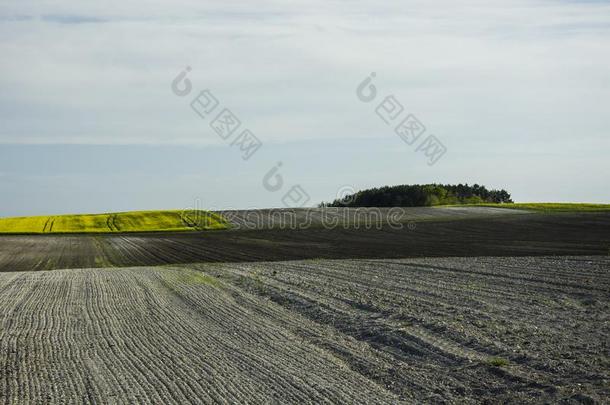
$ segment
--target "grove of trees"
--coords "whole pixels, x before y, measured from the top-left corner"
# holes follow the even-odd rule
[[[464,184],[453,185],[447,184],[415,184],[408,185],[387,186],[362,190],[331,202],[322,202],[319,207],[403,207],[457,204],[498,203],[513,203],[510,194],[505,190],[488,189],[484,186],[476,184],[472,185]]]

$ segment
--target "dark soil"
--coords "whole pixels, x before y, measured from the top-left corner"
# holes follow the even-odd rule
[[[330,229],[316,228],[293,230],[272,229],[142,234],[6,236],[0,237],[0,271],[24,271],[69,268],[83,268],[193,263],[198,262],[242,262],[273,261],[318,258],[342,259],[359,258],[398,258],[467,256],[607,255],[610,251],[610,213],[572,213],[568,214],[532,214],[440,221],[427,221],[413,222],[398,230],[388,226],[378,229]]]

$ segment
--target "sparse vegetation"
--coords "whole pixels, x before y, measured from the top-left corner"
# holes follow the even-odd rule
[[[493,357],[489,359],[488,358],[487,364],[488,364],[495,367],[503,367],[509,365],[509,361],[503,358],[497,357]]]
[[[179,284],[189,286],[202,285],[206,285],[219,287],[220,283],[218,279],[214,277],[198,271],[187,268],[181,268],[179,272],[172,273],[174,274],[173,280]]]

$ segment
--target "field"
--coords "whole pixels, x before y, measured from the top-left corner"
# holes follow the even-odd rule
[[[168,210],[164,211],[139,211],[119,213],[71,215],[0,218],[0,234],[51,234],[74,233],[108,233],[178,231],[190,231],[220,229],[226,229],[228,225],[227,221],[219,215],[210,212],[197,210],[173,211]]]
[[[407,224],[425,221],[450,221],[468,219],[496,217],[502,217],[529,213],[529,211],[521,210],[507,210],[500,207],[473,207],[452,206],[448,207],[414,207],[374,208],[362,207],[358,208],[342,207],[279,209],[251,210],[231,210],[215,212],[231,223],[232,229],[299,229],[322,228],[330,229],[341,228],[377,228],[390,225]]]
[[[403,227],[378,226],[354,211],[323,212],[315,210],[269,211],[226,211],[220,214],[229,221],[228,231],[0,235],[0,403],[528,403],[607,403],[610,399],[610,212],[531,212],[484,207],[409,209],[398,216]],[[295,226],[294,220],[306,220],[310,227]],[[383,222],[393,213],[380,210]],[[327,218],[341,226],[328,228]]]
[[[0,397],[6,402],[45,402],[256,403],[277,401],[282,403],[327,402],[342,403],[443,402],[602,401],[609,397],[610,361],[608,357],[610,284],[608,257],[488,258],[364,260],[322,260],[263,263],[206,264],[182,266],[0,273],[0,355],[4,374],[0,380]]]
[[[29,234],[112,233],[164,232],[198,231],[220,229],[291,229],[321,227],[373,227],[390,223],[401,224],[425,221],[443,221],[524,214],[531,212],[610,212],[610,204],[519,203],[521,204],[483,204],[429,207],[385,208],[357,208],[289,209],[211,211],[194,210],[139,211],[115,213],[0,218],[0,234]]]
[[[539,211],[544,212],[606,212],[610,211],[610,204],[573,203],[521,203],[499,204],[494,204],[483,203],[479,204],[467,204],[464,206],[473,207],[489,207]]]
[[[401,229],[355,227],[330,229],[314,226],[307,229],[284,229],[281,222],[269,228],[255,229],[236,229],[224,232],[197,232],[75,235],[8,235],[0,238],[0,271],[20,271],[74,268],[143,266],[166,264],[212,262],[271,261],[319,258],[389,258],[467,256],[580,255],[607,255],[610,251],[610,213],[572,213],[559,215],[532,214],[522,215],[494,215],[441,221],[423,220],[406,224]]]

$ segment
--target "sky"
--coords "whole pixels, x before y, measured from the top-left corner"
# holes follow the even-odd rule
[[[373,1],[184,1],[4,1],[0,9],[0,216],[196,208],[216,209],[311,206],[355,190],[385,185],[423,183],[476,183],[507,190],[519,202],[610,202],[610,137],[610,1]],[[415,118],[419,129],[408,138],[397,134],[396,127]],[[241,125],[221,126],[226,108]]]

